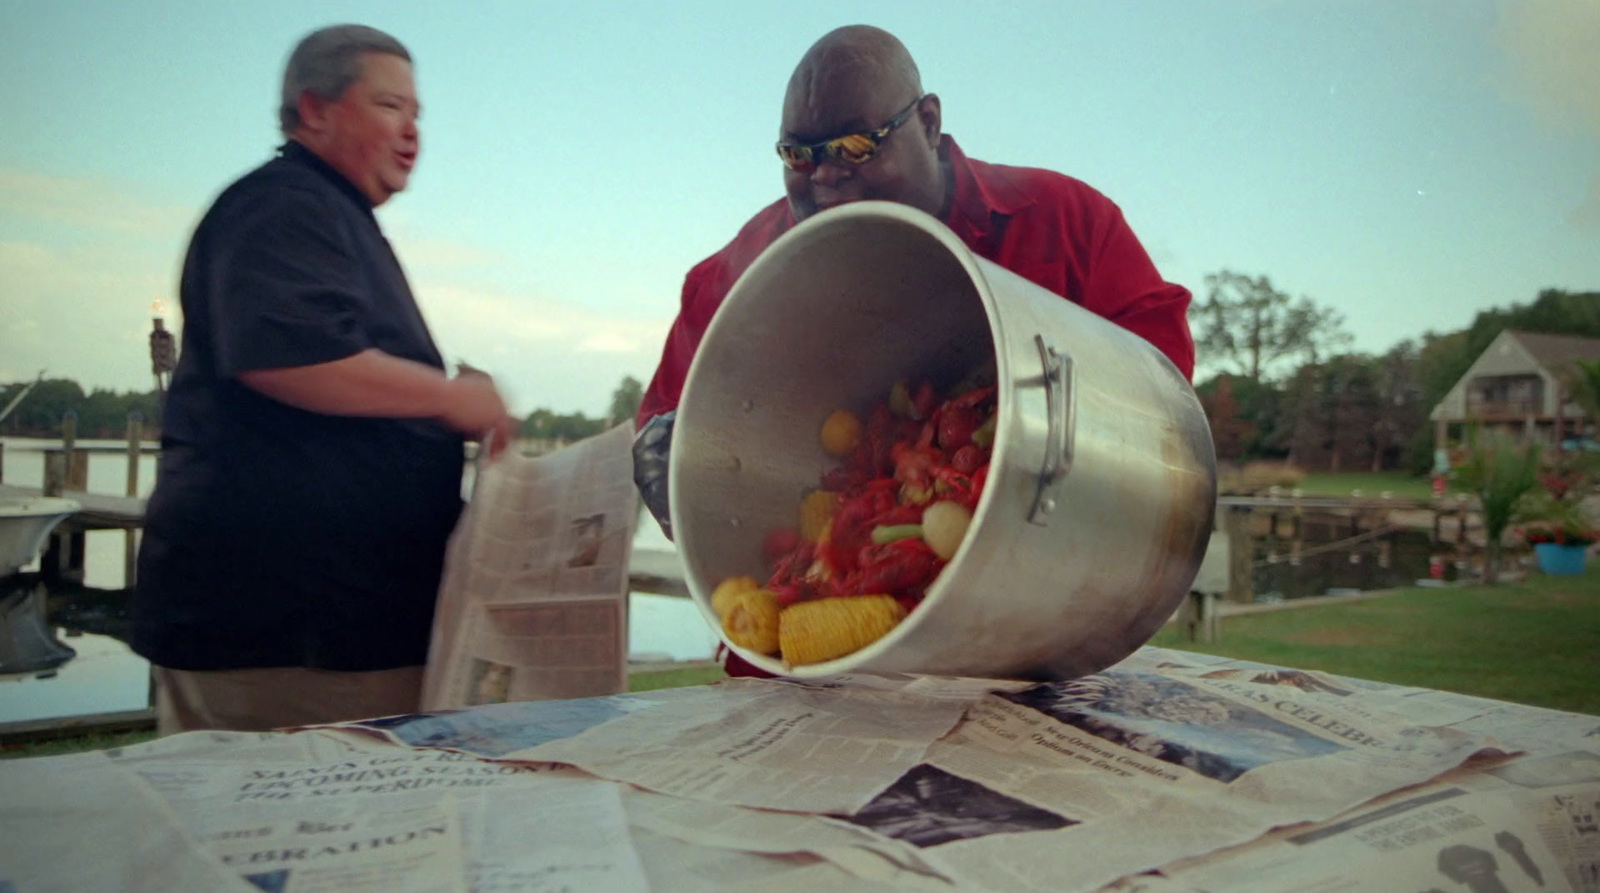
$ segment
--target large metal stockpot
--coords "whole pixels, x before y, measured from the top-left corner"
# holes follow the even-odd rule
[[[920,606],[884,638],[845,658],[790,669],[774,658],[733,649],[766,671],[804,677],[863,671],[1060,680],[1095,672],[1122,659],[1149,639],[1184,598],[1200,566],[1213,524],[1216,463],[1208,425],[1190,384],[1162,353],[1127,331],[976,255],[930,215],[898,204],[861,201],[814,216],[774,242],[739,279],[709,326],[687,378],[676,418],[669,470],[671,518],[693,598],[720,633],[709,594],[728,575],[766,576],[760,548],[768,529],[794,526],[802,498],[837,461],[822,451],[817,433],[828,414],[842,406],[863,414],[901,379],[954,383],[993,356],[998,379],[998,422],[988,481],[966,538]]]

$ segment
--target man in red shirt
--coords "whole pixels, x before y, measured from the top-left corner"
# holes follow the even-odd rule
[[[893,201],[915,207],[943,221],[973,252],[1141,336],[1163,352],[1186,377],[1193,377],[1194,345],[1186,317],[1191,294],[1181,286],[1164,281],[1115,203],[1079,180],[1045,170],[989,164],[968,158],[942,127],[940,99],[922,89],[919,72],[907,49],[892,34],[869,26],[848,26],[828,33],[806,52],[787,85],[779,146],[787,196],[757,213],[727,246],[689,271],[679,313],[668,335],[660,365],[643,398],[637,422],[635,478],[650,510],[671,537],[665,485],[672,418],[692,359],[713,316],[736,280],[763,250],[800,221],[840,204],[869,199]],[[728,672],[738,675],[753,669],[731,654]]]

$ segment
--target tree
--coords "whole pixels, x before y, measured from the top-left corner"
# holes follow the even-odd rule
[[[1423,402],[1421,387],[1417,379],[1419,351],[1415,343],[1408,339],[1401,342],[1373,363],[1377,402],[1375,419],[1372,428],[1373,449],[1371,470],[1376,472],[1403,464],[1407,458],[1405,452],[1416,432],[1426,429],[1426,412],[1429,407]]]
[[[59,436],[61,432],[61,421],[67,410],[80,410],[85,400],[85,395],[81,387],[72,379],[42,379],[28,396],[21,402],[7,419],[5,423],[9,433],[37,436]],[[7,400],[17,392],[8,388]]]
[[[1198,332],[1195,342],[1203,360],[1215,359],[1233,364],[1250,381],[1260,381],[1270,368],[1282,361],[1297,358],[1316,364],[1320,356],[1351,343],[1350,337],[1343,329],[1343,317],[1332,308],[1320,306],[1305,296],[1294,302],[1289,295],[1274,288],[1266,275],[1254,278],[1227,270],[1205,276],[1208,289],[1207,300],[1190,308],[1190,316]]]
[[[1201,386],[1197,391],[1208,419],[1217,459],[1236,460],[1242,458],[1255,439],[1254,425],[1240,415],[1240,407],[1233,393],[1232,376],[1221,374]]]
[[[608,417],[611,424],[619,424],[626,420],[632,420],[637,416],[643,397],[643,386],[639,381],[631,376],[625,376],[612,395]]]
[[[552,436],[548,433],[555,415],[552,411],[544,408],[532,410],[523,421],[521,427],[522,437],[548,439]]]
[[[14,436],[59,437],[62,433],[62,421],[68,410],[77,413],[77,436],[88,438],[119,438],[125,435],[129,415],[136,412],[143,417],[145,436],[159,436],[161,403],[161,395],[155,390],[143,393],[133,391],[119,392],[98,388],[87,394],[76,382],[68,379],[43,379],[17,406],[0,427],[0,432]],[[0,386],[0,408],[4,407],[29,384],[25,382]]]

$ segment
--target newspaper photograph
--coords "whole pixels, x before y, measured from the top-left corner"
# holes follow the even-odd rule
[[[544,743],[569,737],[631,713],[667,703],[686,705],[696,702],[728,703],[726,693],[706,687],[690,687],[580,699],[505,703],[468,710],[450,710],[424,714],[412,714],[317,727],[327,733],[339,733],[413,747],[441,748],[487,757],[515,757],[524,762],[531,762],[524,753]]]
[[[439,710],[505,702],[606,695],[626,690],[628,567],[638,512],[636,492],[632,484],[631,422],[542,456],[525,455],[515,442],[496,460],[477,467],[471,498],[448,544],[423,690],[422,709]]]

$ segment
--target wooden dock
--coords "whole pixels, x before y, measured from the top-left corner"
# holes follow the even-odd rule
[[[69,536],[76,533],[106,530],[137,530],[142,528],[145,510],[145,498],[66,491],[59,496],[78,502],[83,508],[59,525],[56,536]],[[635,549],[630,564],[630,586],[632,591],[688,598],[689,593],[684,582],[676,553],[665,550]],[[44,496],[41,489],[0,484],[0,499]]]

